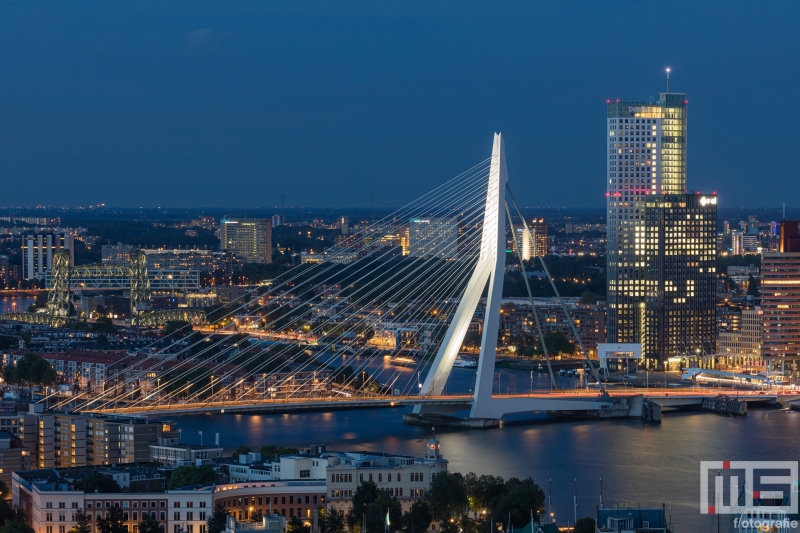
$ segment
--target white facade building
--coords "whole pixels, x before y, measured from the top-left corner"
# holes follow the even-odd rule
[[[718,339],[718,354],[726,358],[728,365],[743,366],[749,366],[761,360],[763,339],[763,314],[760,306],[753,309],[747,309],[742,311],[739,331],[720,332]]]
[[[427,442],[425,457],[417,458],[405,456],[352,453],[342,454],[335,458],[328,458],[331,465],[327,469],[328,502],[346,513],[352,506],[352,497],[361,482],[373,481],[381,489],[386,490],[400,501],[404,511],[409,511],[414,501],[424,498],[431,481],[437,474],[447,471],[448,461],[441,456],[439,441],[433,438]]]

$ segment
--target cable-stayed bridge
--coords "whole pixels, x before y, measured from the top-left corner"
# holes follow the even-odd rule
[[[547,267],[509,189],[502,135],[495,134],[491,156],[411,203],[326,250],[322,263],[299,266],[276,278],[271,285],[213,318],[214,330],[234,335],[175,332],[143,355],[131,354],[120,361],[122,378],[105,390],[84,390],[69,398],[56,397],[44,399],[53,407],[88,412],[158,415],[168,413],[279,411],[345,406],[413,405],[417,418],[467,411],[477,426],[513,413],[533,411],[594,412],[636,417],[648,399],[643,395],[610,395],[603,389],[573,323],[573,332],[587,361],[588,382],[598,385],[591,390],[559,391],[550,368],[551,392],[523,394],[494,394],[494,373],[508,234],[521,251],[514,225],[514,214],[546,273]],[[467,331],[476,324],[476,316],[483,323],[476,378],[467,395],[446,392]],[[704,394],[683,397],[673,393],[670,404],[697,402]],[[540,340],[545,335],[533,304],[532,313]],[[663,402],[670,393],[652,394],[653,401]],[[546,362],[551,362],[543,345]]]

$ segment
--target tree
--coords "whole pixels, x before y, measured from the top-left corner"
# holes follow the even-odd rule
[[[579,301],[579,304],[594,304],[599,301],[604,301],[606,298],[606,296],[602,294],[588,291],[583,292]]]
[[[7,484],[2,480],[0,480],[0,499],[6,499],[6,498],[9,494],[9,492]]]
[[[3,377],[8,383],[31,387],[34,385],[40,385],[45,386],[54,384],[57,378],[57,374],[55,370],[49,362],[36,354],[32,353],[27,353],[15,363],[10,363],[3,369]]]
[[[241,445],[233,451],[232,456],[233,457],[237,457],[240,455],[245,455],[253,451],[252,450],[252,449],[247,446],[243,445]]]
[[[111,333],[116,332],[117,328],[114,325],[111,318],[105,317],[101,317],[96,320],[91,329],[93,332],[106,333]]]
[[[167,321],[165,325],[164,334],[169,335],[173,333],[178,333],[182,336],[186,335],[192,332],[192,327],[190,323],[186,321],[178,320],[172,321]]]
[[[391,531],[399,531],[402,526],[402,508],[400,502],[387,491],[378,489],[376,483],[369,480],[360,484],[353,495],[353,505],[346,517],[348,527],[351,532],[361,530],[362,519],[366,518],[366,531],[382,531],[385,526],[386,515],[388,511]]]
[[[221,502],[222,501],[218,501],[215,506],[212,512],[207,519],[207,533],[221,533],[225,531],[227,523],[228,514]]]
[[[589,517],[585,517],[577,520],[575,524],[574,533],[593,533],[596,531],[595,524],[595,520]]]
[[[161,527],[158,521],[154,518],[152,514],[146,512],[142,512],[142,521],[140,521],[138,525],[139,533],[161,533]]]
[[[530,520],[530,514],[531,510],[536,514],[543,510],[545,498],[543,491],[531,478],[520,480],[516,478],[510,478],[506,484],[507,490],[506,494],[500,498],[492,513],[495,523],[503,524],[503,529],[509,529],[508,518],[511,517],[511,527],[524,527]]]
[[[122,509],[118,507],[114,507],[107,509],[105,517],[98,517],[97,522],[97,526],[99,533],[127,533],[127,527],[124,522],[124,518]]]
[[[17,508],[12,507],[10,500],[0,499],[0,527],[11,522],[20,520],[24,522],[26,521],[25,515]]]
[[[251,522],[262,522],[263,520],[263,513],[261,509],[254,509],[250,515],[249,517]]]
[[[754,277],[751,273],[748,279],[748,285],[747,294],[748,296],[759,297],[759,289],[758,284],[754,278]]]
[[[0,350],[8,350],[14,348],[18,346],[18,341],[14,337],[7,335],[0,335]]]
[[[484,475],[477,477],[474,473],[470,473],[465,478],[465,484],[467,489],[470,506],[473,512],[479,512],[485,509],[491,511],[496,508],[499,500],[508,493],[506,482],[502,477],[498,476]]]
[[[287,525],[287,533],[310,533],[310,526],[306,526],[300,518],[296,516],[293,516],[290,521]]]
[[[427,531],[432,520],[430,509],[426,500],[418,500],[413,503],[409,512],[403,514],[402,519],[403,529],[404,533],[421,533]]]
[[[34,530],[27,522],[19,520],[7,522],[0,528],[0,533],[36,533]]]
[[[377,498],[367,508],[366,517],[367,531],[384,531],[386,526],[386,519],[388,514],[390,531],[398,531],[402,529],[402,507],[398,499],[385,490],[378,490]]]
[[[105,317],[107,313],[106,310],[102,304],[98,304],[95,309],[95,313],[99,316]]]
[[[75,482],[74,485],[75,490],[79,490],[85,493],[93,493],[96,491],[102,493],[120,493],[122,490],[118,483],[113,479],[93,471],[85,477]]]
[[[325,533],[344,533],[345,529],[345,515],[335,507],[331,506],[328,510],[325,517]]]
[[[210,483],[218,481],[218,475],[210,465],[203,465],[199,467],[192,465],[178,466],[173,472],[169,482],[169,489],[175,489],[187,486],[197,485],[205,483]]]
[[[468,496],[464,477],[459,473],[452,473],[444,471],[438,474],[431,480],[427,496],[428,501],[433,519],[445,521],[454,518],[460,518],[468,510]]]
[[[78,509],[75,515],[75,523],[71,529],[71,533],[91,533],[92,527],[88,516],[83,509]]]
[[[574,353],[575,348],[572,342],[571,343],[562,332],[552,330],[545,333],[544,339],[549,355],[551,356],[559,354],[570,354]],[[541,350],[541,345],[539,345],[537,349]]]
[[[481,333],[474,331],[468,331],[465,335],[464,340],[462,344],[465,348],[472,349],[479,347],[482,339]]]
[[[263,458],[294,454],[299,453],[299,449],[291,447],[281,447],[273,445],[263,445],[260,451]]]
[[[378,489],[376,483],[372,481],[366,481],[359,484],[353,495],[353,504],[347,517],[347,523],[351,532],[356,525],[360,528],[362,521],[362,516],[366,514],[369,506],[377,499],[378,493]]]

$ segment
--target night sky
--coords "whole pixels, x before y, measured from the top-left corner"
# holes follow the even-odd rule
[[[665,89],[664,68],[672,67],[672,90],[689,93],[688,189],[719,192],[721,206],[797,206],[800,193],[800,2],[675,1],[661,2],[612,0],[603,2],[467,1],[340,2],[270,1],[1,1],[0,11],[0,206],[66,205],[267,207],[277,205],[284,194],[287,206],[367,207],[374,192],[376,207],[396,206],[411,200],[490,155],[493,131],[505,133],[510,184],[523,206],[603,206],[605,198],[605,103],[607,99],[649,99]]]

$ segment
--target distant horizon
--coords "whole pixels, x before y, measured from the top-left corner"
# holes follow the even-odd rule
[[[131,213],[138,211],[156,212],[160,210],[166,212],[175,212],[182,211],[195,214],[201,214],[205,211],[212,211],[216,214],[222,213],[237,217],[244,218],[247,211],[269,211],[269,216],[280,215],[281,211],[292,212],[302,212],[306,211],[321,212],[325,211],[338,212],[355,212],[367,215],[373,211],[372,207],[352,207],[312,206],[257,206],[251,207],[237,206],[222,206],[178,207],[156,206],[144,207],[104,206],[100,207],[92,206],[34,206],[30,207],[16,206],[12,207],[0,206],[0,216],[6,216],[24,214],[19,216],[47,216],[47,212],[82,213],[110,213],[114,212]],[[605,215],[606,206],[552,206],[546,207],[521,205],[520,208],[524,210],[583,211],[596,211]],[[718,207],[718,214],[740,211],[764,211],[772,213],[780,213],[785,209],[781,206],[733,206],[731,207]],[[382,215],[389,214],[402,208],[402,205],[388,207],[382,206],[374,208],[374,212]],[[800,219],[800,207],[790,207],[785,208],[787,214],[796,214]]]
[[[783,0],[754,4],[710,0],[668,9],[658,3],[535,3],[512,0],[500,3],[443,1],[391,3],[356,1],[335,6],[319,0],[303,2],[214,2],[100,3],[77,0],[68,3],[4,2],[0,26],[0,153],[4,202],[19,206],[101,204],[128,206],[208,205],[267,209],[282,203],[300,208],[369,207],[403,205],[490,156],[494,131],[504,133],[510,183],[519,203],[541,209],[603,205],[606,191],[607,101],[647,101],[666,89],[666,67],[671,68],[670,90],[688,99],[687,189],[719,192],[722,204],[770,206],[786,200],[800,205],[795,154],[800,114],[792,89],[800,84],[800,71],[789,67],[800,62],[800,3]]]

